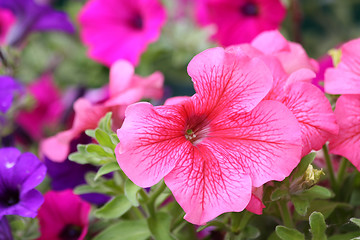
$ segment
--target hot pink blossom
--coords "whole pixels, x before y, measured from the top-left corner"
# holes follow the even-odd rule
[[[286,14],[286,10],[280,0],[197,0],[197,18],[200,25],[216,24],[217,30],[213,36],[213,39],[217,41],[224,46],[248,42],[252,40],[260,33],[266,30],[278,29]]]
[[[51,75],[47,74],[41,76],[39,80],[29,85],[29,91],[33,96],[36,102],[33,109],[29,111],[21,111],[18,116],[16,121],[32,138],[37,140],[41,139],[44,135],[45,127],[54,127],[59,121],[62,114],[64,110],[64,105],[61,99],[60,92],[53,83],[53,79]]]
[[[14,14],[10,11],[6,9],[0,9],[0,44],[1,44],[5,43],[6,37],[11,27],[15,22],[15,18]]]
[[[299,162],[301,150],[299,125],[292,113],[282,104],[276,101],[262,101],[272,86],[271,73],[262,61],[256,58],[252,59],[234,52],[228,52],[221,48],[207,49],[193,58],[188,67],[188,72],[193,80],[196,94],[187,99],[179,99],[169,105],[154,107],[148,103],[137,103],[129,106],[126,111],[124,123],[117,133],[120,141],[115,151],[119,165],[132,181],[142,187],[152,186],[163,178],[177,201],[186,213],[185,219],[194,224],[203,224],[222,213],[232,211],[242,211],[248,204],[251,198],[252,187],[259,187],[270,180],[283,180]]]
[[[149,98],[158,99],[162,97],[163,89],[163,77],[160,72],[156,72],[149,76],[144,78],[134,74],[134,67],[127,61],[120,60],[113,64],[110,71],[109,97],[106,101],[94,104],[84,98],[78,99],[74,104],[75,118],[71,129],[59,133],[55,136],[49,138],[42,142],[41,147],[42,152],[50,159],[57,162],[65,161],[69,153],[70,143],[73,139],[77,137],[83,132],[88,129],[95,129],[97,126],[99,121],[107,112],[112,111],[113,113],[114,127],[120,127],[124,118],[125,110],[128,105],[136,102],[144,98]]]
[[[312,81],[312,83],[323,91],[324,91],[324,85],[325,73],[328,68],[330,68],[334,67],[332,58],[328,55],[325,55],[318,60],[319,66],[319,70],[316,77]]]
[[[64,190],[66,191],[58,192],[53,191],[47,192],[44,196],[45,200],[38,212],[38,216],[41,236],[37,240],[49,240],[74,239],[83,240],[87,234],[89,223],[89,215],[91,207],[90,204],[82,200],[79,196],[74,194],[71,190]]]
[[[90,47],[89,53],[90,57],[99,62],[109,66],[117,60],[122,59],[129,60],[132,64],[137,65],[141,55],[146,49],[149,44],[155,41],[159,38],[161,28],[165,22],[166,18],[165,10],[161,5],[158,0],[90,0],[81,11],[79,15],[79,20],[81,27],[81,36],[84,43]]]
[[[345,157],[360,171],[360,153],[358,150],[360,147],[360,118],[359,114],[360,110],[360,95],[343,95],[338,98],[336,104],[335,113],[340,129],[338,135],[334,135],[330,140],[329,149],[331,153],[340,155]]]
[[[353,40],[346,43],[341,47],[341,60],[337,67],[328,69],[325,73],[325,92],[332,94],[360,94],[360,38]]]

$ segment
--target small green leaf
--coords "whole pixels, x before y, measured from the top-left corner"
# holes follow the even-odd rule
[[[96,174],[94,178],[95,181],[100,177],[111,172],[115,171],[120,170],[120,168],[117,162],[110,162],[105,164],[101,167],[100,168]]]
[[[306,215],[307,211],[308,208],[310,204],[309,200],[301,198],[295,195],[291,197],[291,200],[294,205],[296,211],[299,215],[304,216]]]
[[[108,133],[112,133],[111,124],[111,122],[112,112],[108,112],[99,122],[99,123],[98,127],[102,130]]]
[[[90,153],[95,153],[100,156],[112,158],[114,158],[114,156],[113,151],[109,148],[105,147],[95,144],[89,144],[87,145],[86,146],[86,151]]]
[[[109,134],[102,130],[98,128],[95,131],[95,136],[97,141],[100,145],[108,147],[114,150],[116,146],[112,141],[111,136],[110,138]]]
[[[135,184],[129,179],[127,179],[125,183],[125,187],[124,192],[125,190],[125,195],[132,204],[132,205],[136,207],[140,205],[139,204],[137,197],[138,191],[142,188]]]
[[[131,220],[121,221],[110,226],[96,236],[95,236],[94,240],[143,240],[148,239],[151,235],[150,231],[149,230],[145,219],[140,219],[142,220]]]
[[[218,220],[214,220],[209,222],[205,225],[201,225],[203,226],[198,227],[196,231],[199,232],[210,226],[214,226],[218,228],[219,229],[223,230],[227,229],[229,231],[231,230],[226,226],[227,225],[222,222]]]
[[[85,134],[90,137],[95,139],[95,130],[89,129],[87,130],[85,130]]]
[[[357,225],[359,228],[360,226],[360,219],[356,218],[351,218],[350,221]]]
[[[311,228],[312,238],[314,240],[326,240],[327,238],[325,232],[327,227],[325,222],[324,217],[320,212],[314,212],[310,215],[309,219],[309,223]]]
[[[303,198],[314,199],[327,199],[333,197],[334,195],[332,191],[326,188],[321,186],[316,185],[306,190],[299,195]]]
[[[283,240],[305,240],[304,234],[300,233],[298,230],[290,228],[284,227],[286,226],[280,226],[280,225],[276,227],[276,234]]]
[[[121,216],[127,212],[132,206],[132,205],[124,195],[121,195],[114,198],[108,202],[102,207],[98,209],[94,212],[96,217],[106,219],[112,219],[117,218]]]
[[[294,173],[293,178],[297,178],[303,176],[308,167],[313,161],[315,159],[316,153],[310,153],[302,158]]]
[[[255,239],[260,236],[260,232],[258,228],[257,228],[253,226],[249,225],[247,226],[246,226],[244,230],[241,232],[242,234],[245,238],[246,239]]]
[[[274,190],[272,194],[271,195],[271,200],[274,201],[278,200],[283,197],[287,195],[288,195],[288,190],[286,189],[277,188],[279,189]]]
[[[168,213],[162,212],[157,212],[155,216],[151,216],[148,220],[148,225],[151,232],[154,238],[158,240],[168,240],[173,239],[173,238],[170,233],[171,217]]]

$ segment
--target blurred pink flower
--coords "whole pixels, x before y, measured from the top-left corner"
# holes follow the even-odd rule
[[[246,208],[247,210],[251,212],[259,215],[262,214],[263,208],[265,208],[265,206],[262,201],[263,193],[263,186],[261,186],[257,188],[253,187],[252,192],[251,198],[249,203]]]
[[[360,169],[360,153],[358,150],[360,147],[360,95],[354,95],[343,95],[339,97],[336,103],[335,113],[337,121],[340,127],[339,134],[334,136],[330,139],[329,148],[330,153],[340,155],[347,158],[359,171]]]
[[[164,9],[158,0],[135,0],[131,1],[125,0],[90,0],[81,11],[79,15],[79,20],[81,27],[81,36],[84,43],[89,46],[89,53],[90,57],[99,62],[109,66],[117,60],[122,59],[129,60],[132,64],[137,65],[141,55],[146,49],[149,44],[155,41],[159,38],[161,28],[164,24],[166,19],[166,14]]]
[[[280,0],[197,0],[197,18],[200,25],[216,24],[217,30],[213,37],[214,40],[218,41],[221,45],[226,46],[236,44],[249,42],[255,38],[258,34],[266,30],[278,29],[286,14],[286,10]]]
[[[49,191],[44,196],[45,201],[38,212],[38,216],[41,235],[37,240],[53,240],[72,239],[83,240],[87,234],[89,223],[89,216],[91,207],[90,204],[82,200],[79,196],[74,194],[71,189],[59,192]]]
[[[28,89],[33,96],[36,102],[34,108],[29,111],[21,111],[17,117],[16,121],[34,140],[38,140],[44,137],[44,131],[46,127],[55,127],[59,122],[61,117],[64,110],[64,106],[61,99],[61,95],[59,90],[54,84],[52,76],[49,74],[44,74],[35,82],[29,85]]]
[[[360,94],[360,38],[353,40],[348,42],[341,46],[341,59],[339,64],[334,68],[329,68],[325,73],[325,92],[332,94]]]
[[[6,37],[11,27],[15,22],[15,17],[13,13],[9,10],[0,8],[0,44],[4,44],[6,39]]]
[[[188,72],[194,83],[196,94],[188,98],[178,98],[163,106],[154,107],[148,103],[137,103],[129,106],[126,111],[124,123],[117,133],[120,140],[115,152],[120,167],[134,183],[142,187],[152,186],[163,178],[177,201],[186,213],[185,219],[194,224],[203,224],[222,213],[232,211],[242,211],[248,204],[251,198],[252,187],[259,187],[270,180],[283,180],[300,161],[300,128],[293,114],[281,103],[274,101],[261,101],[272,87],[272,76],[265,64],[257,58],[252,59],[220,48],[213,48],[196,55],[188,66]]]
[[[71,129],[61,132],[56,135],[45,140],[41,144],[41,152],[51,160],[58,162],[64,162],[69,154],[70,142],[77,137],[83,132],[88,129],[95,129],[97,126],[100,119],[108,112],[113,112],[113,124],[115,129],[120,127],[123,121],[126,107],[130,104],[137,102],[144,98],[159,99],[162,97],[163,91],[163,76],[160,72],[156,72],[149,76],[144,78],[134,74],[134,68],[128,61],[120,60],[113,64],[110,71],[109,98],[103,102],[97,103],[92,103],[88,100],[84,98],[78,99],[74,104],[75,118]]]

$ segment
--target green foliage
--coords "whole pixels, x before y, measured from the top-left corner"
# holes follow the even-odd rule
[[[171,217],[168,213],[162,212],[157,212],[154,216],[150,216],[147,220],[148,225],[153,237],[158,240],[169,240],[174,239],[171,234],[170,231],[171,221]]]
[[[281,240],[305,240],[305,236],[297,230],[292,228],[290,228],[283,226],[277,226],[275,232],[276,230],[276,233]]]
[[[94,238],[94,240],[108,240],[112,239],[121,240],[143,240],[148,239],[151,235],[151,234],[147,226],[147,223],[145,219],[140,219],[142,220],[122,220],[110,226],[103,231]]]
[[[324,217],[320,212],[314,212],[310,215],[309,219],[309,223],[311,228],[312,238],[314,240],[326,240],[327,238],[327,237],[325,233],[327,227],[325,222]]]
[[[94,211],[96,217],[100,218],[109,219],[119,218],[120,217],[128,211],[132,206],[131,202],[123,195],[121,195],[114,198],[108,202],[102,207]]]

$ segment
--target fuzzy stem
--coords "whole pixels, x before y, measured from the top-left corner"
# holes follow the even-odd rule
[[[322,147],[324,155],[327,167],[327,170],[329,175],[330,183],[332,187],[332,189],[336,190],[337,188],[336,180],[333,168],[332,162],[330,158],[330,156],[328,152],[328,148],[327,148],[326,144]]]
[[[346,171],[348,164],[347,165],[348,161],[346,158],[343,158],[340,165],[337,175],[337,181],[339,186],[341,186],[342,183],[344,179],[345,173],[346,175]]]
[[[282,200],[277,202],[280,212],[283,222],[283,223],[286,227],[293,228],[294,228],[294,225],[291,214],[288,207],[287,202],[288,201]]]

